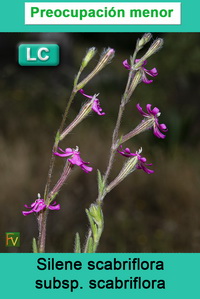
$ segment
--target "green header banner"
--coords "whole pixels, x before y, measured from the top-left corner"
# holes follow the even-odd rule
[[[109,299],[113,297],[117,299],[126,298],[135,298],[139,299],[143,298],[154,299],[177,298],[187,299],[192,296],[194,298],[199,298],[199,280],[200,254],[143,254],[125,253],[121,254],[27,254],[0,254],[1,272],[1,294],[9,298],[15,297],[16,298],[61,298],[100,298]]]
[[[188,0],[176,1],[122,1],[80,1],[82,0],[74,1],[55,1],[45,0],[41,1],[19,0],[9,0],[0,4],[0,28],[1,32],[148,32],[200,32],[199,12],[200,2],[196,0],[186,1]]]

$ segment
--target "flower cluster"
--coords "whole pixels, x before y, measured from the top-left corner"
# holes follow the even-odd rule
[[[27,208],[31,210],[29,211],[22,211],[22,213],[25,217],[26,216],[32,213],[38,213],[43,210],[47,208],[51,210],[58,210],[60,209],[60,205],[55,203],[55,201],[50,205],[47,206],[44,201],[44,199],[41,199],[39,193],[38,195],[38,199],[34,200],[36,201],[32,203],[30,207],[26,206],[28,205],[23,205]]]
[[[72,165],[76,165],[80,167],[84,172],[88,173],[92,171],[93,169],[92,167],[86,166],[90,163],[88,162],[86,162],[81,159],[80,154],[78,147],[76,149],[68,148],[67,148],[64,150],[63,151],[60,147],[59,150],[62,153],[56,152],[54,152],[54,155],[61,157],[68,157],[70,156],[70,158],[68,158],[68,160]]]
[[[137,169],[141,169],[147,173],[147,174],[151,174],[155,172],[154,171],[147,168],[146,166],[152,166],[152,162],[151,164],[146,164],[147,159],[146,158],[141,156],[142,149],[139,149],[141,150],[134,152],[136,153],[131,153],[130,149],[129,148],[125,148],[125,150],[122,149],[121,152],[119,149],[118,151],[120,154],[124,156],[129,158],[132,157],[137,157],[138,161],[136,167]]]
[[[151,104],[147,104],[146,107],[147,113],[143,111],[143,110],[139,104],[136,105],[136,106],[141,115],[145,117],[145,118],[152,119],[153,121],[153,126],[150,128],[153,128],[153,132],[156,137],[164,139],[166,136],[161,132],[167,132],[168,130],[166,125],[164,124],[159,124],[158,119],[158,118],[161,114],[159,109],[157,107],[151,108]]]
[[[102,107],[101,109],[99,99],[96,98],[93,100],[93,96],[92,96],[85,94],[84,90],[82,89],[80,89],[79,92],[86,97],[93,101],[92,105],[92,110],[97,113],[97,114],[101,116],[106,115],[104,114],[106,113],[102,112]]]
[[[152,70],[148,70],[144,67],[147,63],[147,60],[145,60],[139,68],[141,70],[142,74],[142,81],[147,84],[149,84],[153,82],[153,80],[149,80],[146,76],[146,74],[147,74],[152,77],[156,77],[158,74],[158,72],[156,68],[150,69]],[[123,63],[124,67],[129,70],[131,70],[131,66],[128,62],[128,60],[124,60]],[[141,59],[136,59],[135,61],[136,65],[140,60]]]

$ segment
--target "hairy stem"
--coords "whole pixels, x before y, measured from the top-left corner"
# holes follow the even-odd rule
[[[39,232],[38,243],[38,249],[39,253],[44,253],[45,251],[46,235],[46,226],[48,211],[47,209],[46,209],[42,211],[38,217]]]
[[[123,99],[122,97],[122,102],[119,108],[119,110],[117,120],[113,133],[112,142],[111,147],[109,160],[106,172],[104,176],[104,182],[106,183],[113,165],[114,159],[116,152],[117,146],[116,142],[117,143],[121,121],[125,107],[124,102],[123,104]]]
[[[45,188],[44,196],[44,200],[47,205],[49,197],[48,199],[51,180],[54,167],[55,163],[55,157],[54,152],[56,152],[58,148],[59,142],[60,141],[58,137],[59,137],[62,131],[65,124],[66,119],[68,115],[68,113],[74,98],[76,94],[73,89],[66,108],[57,134],[54,143],[51,156],[48,174],[47,181]],[[48,212],[48,209],[41,211],[40,215],[38,216],[40,217],[39,224],[39,231],[38,244],[39,252],[41,253],[45,252],[46,232],[46,228]]]
[[[67,160],[63,169],[63,171],[59,179],[53,188],[50,193],[49,193],[47,198],[48,198],[49,203],[54,199],[56,195],[60,190],[63,185],[69,176],[71,171],[73,167],[73,165]]]
[[[55,141],[53,146],[52,153],[50,161],[50,164],[48,173],[47,182],[45,188],[45,192],[44,199],[46,202],[49,191],[52,175],[54,167],[55,161],[55,157],[54,152],[56,152],[58,148],[59,143],[59,139],[55,138]],[[57,135],[59,135],[60,136],[63,130],[68,113],[74,98],[76,94],[76,92],[72,91],[71,95],[64,113]]]
[[[115,127],[113,132],[112,141],[110,152],[110,155],[108,164],[104,177],[104,181],[105,187],[113,165],[113,164],[117,148],[119,144],[118,143],[119,131],[123,114],[124,110],[125,110],[125,106],[127,103],[131,95],[129,92],[130,87],[132,83],[133,77],[135,73],[135,71],[131,68],[128,78],[125,90],[121,100],[121,103],[119,107],[118,115]],[[136,48],[132,57],[131,66],[132,67],[134,64],[135,59],[138,52],[138,49]],[[136,85],[135,88],[137,85],[136,83]]]

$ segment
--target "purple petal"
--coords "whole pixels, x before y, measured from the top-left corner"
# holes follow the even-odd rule
[[[32,210],[37,213],[46,208],[46,204],[42,203],[38,203],[36,206],[36,208],[35,206]]]
[[[124,152],[129,153],[127,154],[131,154],[131,152],[129,148],[125,148]]]
[[[167,126],[164,124],[159,124],[159,129],[162,131],[167,132],[168,130]]]
[[[22,213],[24,216],[28,215],[32,213],[38,213],[46,208],[47,208],[46,204],[44,203],[44,199],[38,199],[30,206],[34,207],[29,211],[22,211]],[[51,204],[53,205],[48,206],[49,209],[52,210],[58,210],[60,209],[60,205],[59,204],[57,206],[55,201],[54,203]],[[26,205],[25,205],[26,207],[28,206]]]
[[[141,169],[148,174],[150,174],[154,173],[154,171],[149,169],[142,163],[141,163],[139,164],[138,164],[137,168],[140,169]]]
[[[156,116],[160,111],[157,107],[155,107],[152,109],[151,110],[152,105],[151,104],[147,104],[146,107],[146,109],[148,113],[154,115],[152,116]]]
[[[156,77],[158,74],[158,72],[156,68],[150,69],[152,70],[148,70],[145,68],[142,69],[144,70],[146,74],[150,75],[152,77]]]
[[[57,152],[54,152],[54,155],[61,157],[66,157],[70,155],[67,154],[61,154]]]
[[[93,111],[97,113],[97,114],[103,116],[101,115],[106,115],[104,114],[106,113],[102,112],[102,108],[100,107],[100,103],[98,99],[95,99],[93,102],[92,107]]]
[[[138,157],[141,162],[144,163],[147,161],[145,157],[141,157],[139,154],[139,157]]]
[[[60,148],[57,148],[62,152],[64,153],[62,154],[58,152],[54,152],[54,155],[61,157],[66,157],[72,155],[74,152],[74,150],[70,148],[66,148],[64,151]]]
[[[139,103],[136,105],[136,107],[142,116],[147,117],[149,117],[149,114],[145,113]]]
[[[142,77],[142,79],[143,83],[148,84],[152,83],[153,81],[154,80],[150,80],[146,77],[145,72],[143,72]]]
[[[62,150],[59,146],[58,149],[59,150],[64,153],[66,151]]]
[[[48,209],[53,210],[60,210],[60,204],[57,204],[56,206],[56,202],[53,202],[52,204],[48,206]]]
[[[25,204],[24,207],[31,209],[31,205],[30,207]]]
[[[129,152],[127,156],[126,151],[127,149],[127,152],[130,151],[127,147],[124,151],[121,144],[120,146],[121,152],[118,148],[117,151],[117,152],[124,156],[129,157]]]
[[[142,168],[147,174],[151,174],[154,173],[154,170],[151,170],[146,167],[143,165]]]
[[[130,157],[132,155],[125,152],[126,151],[121,151],[117,150],[120,154],[126,157]]]
[[[146,171],[144,171],[148,174],[153,174],[154,172],[154,170],[151,170],[146,168]]]
[[[161,111],[156,107],[154,107],[151,112],[154,116],[158,116],[156,115]]]
[[[153,132],[155,136],[159,138],[164,139],[166,136],[160,132],[158,126],[154,126],[153,128]]]
[[[147,64],[147,60],[144,60],[141,66],[142,67],[146,65]],[[137,64],[140,60],[141,59],[135,59],[135,63]]]
[[[130,70],[131,68],[130,64],[129,64],[127,59],[123,61],[123,65],[126,69]]]
[[[64,151],[65,154],[72,155],[74,152],[74,150],[70,148],[66,148]]]
[[[147,104],[146,107],[146,111],[147,109],[148,114],[152,114],[152,108],[151,110],[152,105],[151,104]]]
[[[26,216],[30,214],[33,213],[33,210],[29,211],[22,211],[22,213],[25,217]]]
[[[94,110],[97,114],[103,116],[101,115],[106,115],[104,114],[106,113],[102,112],[102,108],[100,107],[100,103],[98,99],[96,97],[93,102],[92,106],[93,112]],[[88,98],[91,99],[94,97],[92,96],[86,95],[83,90],[84,89],[81,89],[78,91]]]
[[[80,166],[83,171],[87,173],[91,172],[93,169],[92,167],[87,166],[83,164]]]
[[[74,156],[69,159],[67,160],[74,165],[80,166],[83,162],[82,159],[81,159],[79,154],[77,153],[73,155]]]
[[[84,90],[82,89],[80,89],[79,92],[86,97],[90,99],[92,99],[93,96],[92,96],[85,94]]]
[[[120,154],[126,157],[130,157],[135,156],[138,154],[132,153],[131,152],[129,148],[125,148],[127,149],[121,151],[117,150]],[[119,147],[122,149],[122,146]]]

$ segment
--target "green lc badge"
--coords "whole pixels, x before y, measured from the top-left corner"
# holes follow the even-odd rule
[[[22,66],[57,66],[59,63],[60,58],[59,51],[59,46],[56,44],[20,44],[18,48],[18,63]]]

